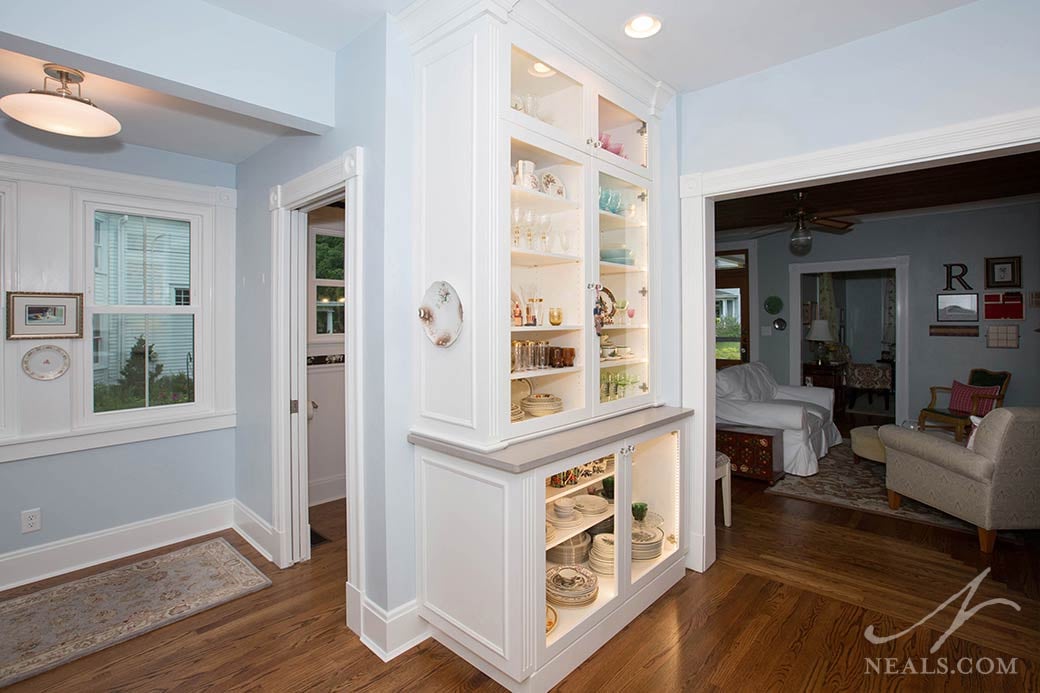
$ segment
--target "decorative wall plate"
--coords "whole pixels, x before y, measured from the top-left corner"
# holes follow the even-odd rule
[[[764,301],[764,308],[767,313],[771,315],[777,315],[783,308],[783,301],[779,296],[771,295]]]
[[[48,381],[58,379],[67,372],[71,363],[69,353],[62,348],[52,345],[42,345],[33,348],[26,352],[22,359],[22,370],[31,378],[42,381]]]
[[[463,309],[460,298],[451,284],[444,281],[435,281],[428,287],[419,310],[419,317],[428,338],[435,346],[446,348],[455,342],[461,331],[463,323]]]
[[[784,331],[787,327],[787,321],[783,318],[776,318],[772,324],[774,328],[779,331]]]

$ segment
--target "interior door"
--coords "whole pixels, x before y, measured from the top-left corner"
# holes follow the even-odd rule
[[[735,250],[717,251],[715,260],[716,276],[715,314],[716,318],[716,367],[719,369],[748,362],[750,357],[749,302],[749,281],[748,250]]]
[[[288,333],[290,364],[290,437],[291,465],[292,523],[291,532],[293,561],[305,561],[310,559],[310,541],[308,479],[308,439],[307,414],[309,403],[306,372],[309,305],[308,279],[309,275],[308,252],[309,241],[307,215],[299,210],[291,212],[290,255],[290,328]]]

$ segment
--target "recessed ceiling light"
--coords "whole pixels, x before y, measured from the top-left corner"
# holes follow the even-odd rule
[[[556,70],[541,62],[536,62],[529,68],[528,72],[533,76],[541,78],[545,78],[550,77],[556,74]]]
[[[43,67],[45,74],[43,89],[25,93],[11,94],[0,98],[0,109],[12,118],[33,127],[58,134],[80,137],[105,137],[117,134],[122,129],[119,121],[82,95],[80,85],[85,77],[81,71],[48,62]],[[47,89],[48,79],[59,83],[53,90]],[[72,91],[71,86],[76,86],[76,94]]]
[[[640,14],[629,19],[624,26],[624,30],[627,36],[639,39],[651,37],[660,31],[662,24],[660,19],[652,15],[646,14]]]

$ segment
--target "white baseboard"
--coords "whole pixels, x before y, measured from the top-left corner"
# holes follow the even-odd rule
[[[310,480],[308,486],[309,506],[313,506],[332,501],[341,499],[346,497],[346,477],[344,473],[339,475],[315,479]]]
[[[268,560],[283,568],[289,565],[282,565],[281,546],[281,533],[274,529],[272,525],[260,517],[250,508],[236,499],[230,502],[233,504],[233,528],[264,557]]]
[[[429,624],[418,615],[418,604],[414,600],[389,611],[383,609],[369,600],[351,584],[347,582],[346,589],[347,611],[347,626],[360,636],[361,641],[383,661],[388,662],[399,655],[424,641],[432,635]]]
[[[41,545],[18,550],[0,555],[0,591],[197,537],[231,528],[233,520],[233,500],[226,500],[108,529],[59,540]]]

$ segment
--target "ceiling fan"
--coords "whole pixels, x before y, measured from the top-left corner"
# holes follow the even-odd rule
[[[808,254],[811,250],[813,237],[811,226],[822,232],[837,234],[845,234],[853,228],[855,222],[843,220],[836,217],[854,214],[856,210],[837,210],[817,213],[806,209],[804,203],[806,196],[805,191],[797,191],[794,196],[798,207],[785,213],[785,217],[794,220],[795,226],[791,233],[789,247],[793,254],[801,256]]]
[[[791,229],[789,247],[793,254],[803,256],[809,253],[812,247],[813,230],[835,234],[844,234],[851,230],[856,222],[838,218],[856,214],[855,209],[843,209],[818,212],[805,207],[806,194],[803,190],[793,194],[797,207],[783,212],[786,223],[770,225],[756,229],[748,234],[746,237],[755,238]],[[794,222],[794,229],[789,225]]]

